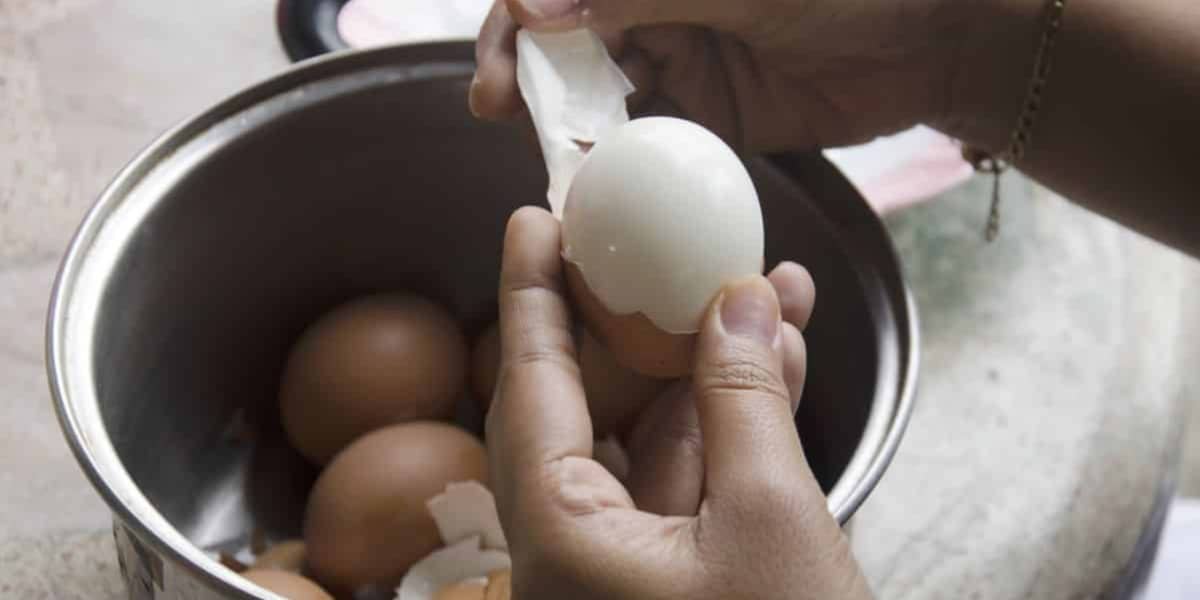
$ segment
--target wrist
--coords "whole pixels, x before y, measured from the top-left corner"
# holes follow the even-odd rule
[[[948,77],[948,112],[934,125],[949,135],[994,155],[1001,155],[1007,148],[1021,110],[1033,69],[1044,19],[1046,0],[993,0],[989,1],[963,3],[965,9],[975,12],[966,19],[968,30],[959,56]]]

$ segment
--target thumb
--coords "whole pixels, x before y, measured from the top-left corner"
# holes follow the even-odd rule
[[[776,292],[765,277],[755,276],[727,286],[710,309],[697,340],[693,378],[693,387],[702,437],[705,472],[705,496],[742,496],[773,482],[795,479],[795,474],[806,472],[807,467],[794,424],[790,398],[784,375],[784,331]]]
[[[586,27],[607,31],[620,31],[637,26],[663,24],[692,24],[727,30],[734,29],[739,22],[745,22],[753,13],[744,2],[733,2],[725,0],[505,0],[512,15],[521,26],[537,31],[562,31]]]

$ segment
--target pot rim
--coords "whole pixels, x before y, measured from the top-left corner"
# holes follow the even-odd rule
[[[101,281],[108,275],[103,263],[117,260],[121,246],[105,241],[125,242],[147,211],[124,214],[119,210],[134,202],[126,202],[161,166],[175,160],[180,151],[217,127],[270,102],[287,102],[287,95],[331,85],[331,81],[376,69],[412,70],[441,64],[440,77],[473,72],[474,44],[468,41],[445,41],[337,51],[305,60],[239,91],[160,134],[132,158],[105,187],[76,230],[62,260],[52,288],[46,323],[45,359],[48,381],[59,423],[67,443],[86,476],[120,522],[159,555],[172,563],[172,571],[180,569],[215,586],[215,591],[234,598],[253,599],[264,597],[257,587],[233,573],[189,541],[158,512],[129,475],[110,440],[99,411],[91,360],[92,329],[85,324],[100,302]],[[877,392],[866,429],[845,472],[829,493],[831,512],[843,526],[882,477],[900,444],[915,402],[919,355],[919,333],[915,304],[901,273],[894,247],[877,216],[862,201],[861,206],[845,205],[856,225],[875,229],[870,234],[882,239],[883,258],[892,264],[900,294],[890,304],[903,303],[894,319],[908,326],[899,335],[898,390],[889,390],[885,410],[881,410],[882,395]],[[854,189],[833,165],[823,158],[811,173],[826,185]],[[887,434],[872,449],[865,443],[872,428]],[[85,334],[72,333],[83,327]]]

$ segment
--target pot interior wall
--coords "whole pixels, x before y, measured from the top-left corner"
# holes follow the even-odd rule
[[[486,125],[471,120],[464,103],[467,78],[458,75],[391,82],[324,99],[256,122],[229,135],[161,193],[161,200],[126,246],[105,291],[95,344],[95,372],[104,422],[128,472],[161,513],[196,544],[206,547],[240,543],[256,525],[272,536],[296,535],[313,470],[283,443],[275,412],[275,389],[287,347],[307,324],[337,302],[371,291],[402,289],[429,295],[452,309],[472,334],[494,318],[502,233],[507,216],[519,205],[543,203],[546,178],[532,138],[514,126]],[[811,465],[827,491],[839,479],[858,443],[875,398],[881,340],[861,267],[853,262],[836,225],[821,215],[809,192],[767,162],[753,162],[767,223],[768,267],[783,259],[797,260],[811,269],[818,287],[817,308],[808,331],[809,377],[797,423]],[[479,415],[463,414],[475,426]]]

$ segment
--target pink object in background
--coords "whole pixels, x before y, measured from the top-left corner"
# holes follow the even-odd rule
[[[974,171],[961,157],[959,147],[953,140],[934,130],[920,126],[861,145],[825,150],[826,157],[838,167],[878,213],[885,214],[930,198],[953,187],[969,178]],[[443,40],[473,40],[491,5],[491,0],[350,0],[338,15],[338,32],[348,45],[358,48],[395,43],[413,43]]]
[[[474,40],[491,4],[490,0],[350,0],[339,12],[337,23],[338,33],[348,45],[358,48],[396,43],[413,43],[454,39]]]
[[[888,137],[882,137],[863,145],[825,150],[825,154],[857,188],[878,213],[885,214],[925,200],[954,187],[971,177],[974,168],[962,158],[960,147],[956,141],[930,128],[919,126]]]

